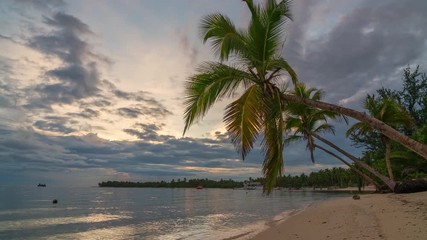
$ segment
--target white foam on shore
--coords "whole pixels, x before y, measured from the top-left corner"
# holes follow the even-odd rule
[[[313,203],[301,208],[285,211],[272,217],[271,219],[258,221],[244,226],[238,229],[232,230],[227,233],[228,236],[225,236],[219,239],[226,240],[247,240],[251,239],[260,233],[278,224],[303,211],[307,208],[313,205]]]

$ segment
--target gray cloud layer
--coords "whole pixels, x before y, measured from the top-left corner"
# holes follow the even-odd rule
[[[422,56],[426,53],[427,21],[425,14],[427,7],[427,2],[414,0],[408,1],[344,1],[339,3],[330,1],[327,6],[323,1],[306,0],[295,2],[295,19],[290,25],[291,29],[285,49],[285,56],[297,70],[301,80],[326,90],[330,101],[350,104],[355,107],[365,97],[367,92],[372,92],[383,85],[397,87],[403,68],[408,65],[418,64],[422,65],[427,63]],[[340,6],[356,4],[352,10],[342,16]],[[335,23],[331,29],[325,28],[325,23]]]
[[[46,72],[46,76],[54,78],[60,82],[48,84],[46,83],[35,87],[40,93],[41,97],[41,101],[49,103],[70,103],[80,99],[95,95],[99,92],[100,77],[96,62],[91,60],[91,56],[95,55],[90,49],[89,43],[83,40],[84,35],[93,34],[89,27],[74,16],[62,13],[57,13],[51,17],[45,17],[44,22],[47,25],[56,29],[51,33],[30,37],[28,45],[33,48],[38,50],[43,53],[57,57],[63,61],[63,66]]]
[[[18,84],[20,79],[14,78],[20,70],[16,59],[0,55],[0,112],[22,111],[29,118],[23,126],[0,125],[0,182],[15,180],[34,173],[40,176],[55,172],[58,179],[66,172],[80,170],[86,174],[97,173],[94,181],[105,180],[106,169],[118,174],[125,173],[137,176],[170,177],[208,175],[205,171],[214,168],[229,169],[228,176],[234,178],[245,174],[238,171],[244,168],[256,169],[260,174],[262,155],[257,147],[244,162],[239,159],[226,134],[217,131],[214,139],[178,138],[172,136],[159,134],[163,127],[162,120],[173,113],[147,91],[128,92],[121,90],[111,81],[103,77],[102,66],[112,64],[113,60],[95,51],[96,47],[90,40],[96,33],[85,23],[75,16],[57,11],[66,7],[62,1],[39,1],[19,0],[20,7],[15,7],[15,11],[32,8],[44,14],[42,19],[31,19],[40,26],[27,26],[30,31],[12,36],[0,35],[0,41],[6,41],[27,46],[51,58],[60,60],[60,64],[50,69],[43,69],[41,77],[24,88]],[[382,86],[398,87],[402,68],[409,64],[420,64],[422,69],[426,67],[427,11],[427,2],[414,0],[404,1],[330,1],[302,0],[294,2],[294,22],[290,23],[284,55],[297,71],[301,80],[326,91],[328,101],[359,108],[361,100],[366,94]],[[83,136],[56,136],[77,132],[85,120],[99,120],[103,113],[113,114],[128,119],[138,120],[143,117],[156,118],[156,124],[139,122],[131,126],[123,126],[122,131],[139,140],[133,141],[108,141],[91,134]],[[296,166],[306,166],[310,164],[309,156],[305,149],[305,143],[285,147],[285,168]],[[347,150],[358,154],[342,134],[347,126],[340,124],[336,135],[327,137]],[[54,112],[52,105],[68,105],[79,108],[74,112],[61,114]],[[192,62],[197,60],[198,50],[189,47],[187,38],[181,36],[181,46],[192,54]],[[316,162],[323,164],[337,164],[335,160],[317,151]],[[126,106],[116,104],[118,100],[128,102]],[[32,128],[49,132],[49,135],[44,135]],[[25,64],[38,65],[27,58]]]

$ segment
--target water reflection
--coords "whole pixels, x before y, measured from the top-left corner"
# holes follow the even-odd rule
[[[49,218],[33,219],[10,221],[0,221],[0,231],[26,230],[57,225],[73,224],[82,223],[95,223],[109,221],[131,218],[129,216],[121,215],[97,214],[91,214],[87,216],[77,217],[69,217]]]
[[[277,221],[285,218],[290,210],[303,207],[315,201],[325,199],[326,195],[308,191],[304,192],[274,191],[272,195],[268,196],[263,195],[261,191],[249,191],[217,189],[136,189],[64,188],[48,188],[41,191],[35,189],[15,192],[14,199],[5,200],[0,197],[0,239],[142,239],[180,239],[191,240],[200,239],[207,240],[232,238],[236,239],[246,239],[265,227],[268,220],[273,218]],[[51,202],[45,200],[58,196],[63,196],[58,206],[52,207]],[[12,190],[0,189],[0,196],[9,196]]]
[[[116,239],[139,239],[135,231],[135,227],[131,226],[119,226],[121,227],[104,228],[100,229],[90,230],[82,232],[66,234],[59,234],[47,237],[46,240],[54,240],[59,239],[57,240],[68,239],[78,239],[93,240]]]

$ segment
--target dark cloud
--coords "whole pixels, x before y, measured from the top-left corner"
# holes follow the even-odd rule
[[[241,169],[242,167],[259,169],[259,163],[244,162],[237,159],[237,155],[231,145],[209,139],[185,138],[179,139],[169,136],[165,136],[155,133],[162,127],[149,124],[136,124],[135,127],[139,127],[141,132],[145,131],[145,138],[164,139],[162,144],[144,140],[134,141],[108,141],[100,138],[95,134],[89,134],[81,137],[75,136],[59,136],[55,137],[39,134],[30,129],[10,130],[0,126],[0,165],[3,170],[12,170],[16,172],[32,171],[55,172],[59,173],[67,171],[71,168],[84,169],[112,169],[117,172],[129,173],[135,176],[157,176],[161,178],[175,176],[206,175],[211,168]],[[234,177],[239,177],[238,173]]]
[[[120,108],[117,110],[119,115],[124,116],[122,117],[133,118],[138,118],[142,113],[140,109],[136,108],[130,108],[122,107],[124,108]]]
[[[167,116],[171,114],[167,109],[154,107],[147,107],[139,104],[133,107],[124,107],[117,109],[117,114],[118,114],[123,117],[132,118],[137,118],[141,116],[152,117],[157,118],[161,117],[162,118]]]
[[[92,47],[87,41],[83,39],[84,36],[93,34],[88,25],[87,25],[74,16],[59,12],[50,17],[45,17],[44,23],[55,30],[49,33],[31,37],[28,42],[28,46],[48,55],[57,57],[63,61],[63,66],[46,72],[46,77],[50,78],[57,81],[56,83],[43,83],[28,91],[37,90],[40,95],[40,100],[46,104],[59,103],[71,103],[77,100],[93,96],[100,92],[99,85],[101,81],[96,61],[91,57],[98,55],[91,51]]]
[[[39,120],[34,123],[33,126],[41,130],[49,131],[52,132],[68,134],[76,131],[78,130],[67,126],[69,124],[76,124],[77,122],[67,119],[69,118],[57,117],[46,117],[46,120]]]
[[[119,109],[119,113],[126,115],[126,112],[130,113],[129,117],[136,118],[134,117],[138,114],[155,117],[165,117],[172,114],[161,102],[149,96],[151,93],[143,91],[133,92],[126,92],[119,89],[110,81],[104,80],[103,83],[114,95],[114,96],[124,100],[132,100],[138,102],[137,106],[131,109],[133,111],[125,110],[123,111]]]
[[[68,113],[69,116],[80,117],[88,119],[90,119],[98,117],[100,115],[100,111],[94,110],[90,108],[87,108],[85,109],[79,113]]]
[[[161,135],[157,132],[160,131],[164,125],[164,124],[157,125],[155,124],[149,124],[137,123],[133,126],[135,128],[131,129],[124,129],[123,131],[142,140],[147,141],[154,141],[163,142],[170,139],[175,139],[175,137],[168,135]]]
[[[366,92],[371,92],[381,87],[381,85],[393,87],[397,84],[403,67],[409,64],[422,64],[427,62],[421,58],[426,49],[427,28],[425,28],[427,20],[424,16],[427,9],[427,2],[414,0],[410,1],[365,1],[355,2],[356,7],[352,10],[347,12],[340,8],[341,4],[326,6],[323,2],[308,0],[295,2],[295,20],[290,25],[291,29],[285,49],[285,56],[297,70],[301,80],[326,90],[330,101],[337,102],[341,99],[343,104],[357,102],[366,96]],[[334,18],[332,22],[328,20]]]

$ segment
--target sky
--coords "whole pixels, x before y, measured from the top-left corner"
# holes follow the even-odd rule
[[[239,28],[245,28],[251,15],[241,0],[161,0],[131,0],[125,1],[103,0],[6,0],[0,2],[0,185],[33,185],[41,182],[51,185],[93,186],[102,181],[112,180],[129,181],[157,181],[181,178],[242,179],[262,176],[261,166],[263,159],[258,144],[243,162],[228,138],[222,121],[224,108],[231,100],[226,98],[218,102],[203,119],[196,124],[183,136],[184,84],[202,62],[216,60],[209,46],[202,43],[199,28],[200,19],[207,14],[219,12],[229,16]],[[311,87],[322,89],[326,92],[325,101],[360,110],[365,96],[382,87],[395,89],[401,87],[403,68],[420,66],[422,72],[427,68],[427,0],[375,0],[299,0],[292,3],[293,21],[286,25],[283,56],[297,72],[299,79]],[[335,160],[316,150],[316,163],[312,164],[304,143],[288,145],[284,150],[286,174],[299,174],[342,165]],[[348,151],[360,156],[361,150],[354,147],[344,134],[347,127],[344,123],[336,123],[336,135],[326,135],[329,139]]]

